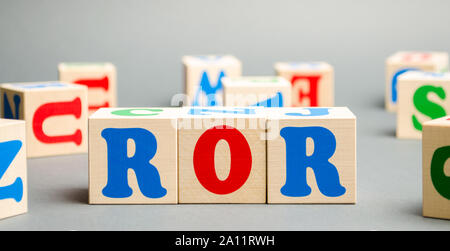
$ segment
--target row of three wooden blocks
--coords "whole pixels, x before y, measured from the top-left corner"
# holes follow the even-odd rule
[[[188,203],[356,203],[356,118],[348,108],[273,108],[251,107],[184,107],[180,108],[102,108],[89,118],[89,200],[90,204],[163,204]]]

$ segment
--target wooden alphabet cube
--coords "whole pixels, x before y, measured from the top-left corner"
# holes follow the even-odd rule
[[[1,110],[2,118],[26,120],[27,148],[28,157],[40,157],[66,154],[83,153],[87,152],[87,119],[88,115],[87,94],[87,88],[84,86],[60,82],[44,82],[40,83],[2,84],[0,88],[1,103],[4,109]]]
[[[177,116],[180,108],[102,108],[89,117],[89,204],[174,204],[178,203],[177,150]]]
[[[391,112],[397,112],[398,94],[398,78],[403,74],[410,71],[447,72],[449,63],[448,54],[444,52],[425,52],[401,51],[403,52],[398,52],[391,56],[386,61],[386,86],[385,105],[387,110]]]
[[[423,160],[423,216],[428,217],[437,218],[450,219],[450,165],[447,164],[450,157],[450,117],[447,116],[442,118],[426,122],[423,125],[423,137],[422,141],[423,155],[422,162]]]
[[[266,152],[265,129],[265,116],[258,110],[262,108],[216,107],[184,107],[178,122],[179,148],[179,203],[266,203]]]
[[[332,66],[327,63],[323,62],[297,63],[280,62],[275,64],[275,69],[278,75],[288,80],[292,86],[291,94],[292,98],[291,106],[298,107],[329,107],[334,106],[334,71]]]
[[[267,124],[267,153],[268,203],[315,203],[352,204],[356,203],[356,118],[348,108],[270,108]]]
[[[58,65],[59,79],[60,81],[83,85],[88,88],[88,95],[89,113],[91,114],[101,107],[115,107],[117,104],[117,75],[115,66],[110,63],[62,63]]]
[[[187,56],[183,57],[183,61],[185,72],[185,88],[188,99],[188,105],[197,106],[219,106],[223,105],[223,92],[222,77],[239,77],[242,73],[242,63],[236,58],[229,55],[208,55],[206,56]]]
[[[27,202],[28,198],[27,191],[27,172],[26,149],[25,122],[17,120],[0,119],[0,202],[0,219],[1,219],[22,214],[27,212]]]
[[[291,104],[291,85],[287,80],[281,77],[240,77],[232,78],[226,77],[222,79],[224,94],[224,106],[237,106],[241,107],[250,106],[275,107],[289,107]]]
[[[405,139],[420,139],[422,134],[422,124],[424,122],[446,116],[450,111],[450,73],[435,73],[415,71],[404,73],[398,80],[398,101],[397,124],[397,137]]]

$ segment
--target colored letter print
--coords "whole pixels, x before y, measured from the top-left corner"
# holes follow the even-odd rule
[[[36,137],[40,142],[50,144],[56,143],[71,142],[75,143],[76,145],[80,145],[82,142],[82,134],[81,130],[77,129],[74,133],[70,135],[54,136],[49,136],[44,132],[43,128],[43,124],[46,119],[53,116],[73,115],[74,117],[78,119],[81,117],[82,109],[81,102],[80,98],[76,98],[72,101],[66,102],[62,102],[50,103],[44,104],[37,109],[33,117],[33,131]]]
[[[84,85],[88,87],[88,89],[101,89],[105,91],[109,91],[109,80],[108,76],[105,76],[105,77],[97,79],[81,79],[74,81],[74,83]],[[110,107],[110,106],[109,102],[105,102],[103,105],[99,105],[95,106],[91,105],[89,106],[89,110],[96,110],[103,107]]]
[[[206,96],[207,100],[207,106],[216,106],[217,104],[217,99],[216,94],[217,92],[222,90],[223,88],[222,82],[222,78],[225,77],[225,72],[222,70],[219,75],[215,86],[213,86],[208,76],[208,75],[207,71],[203,72],[199,86],[199,88],[197,91],[195,98],[193,102],[193,106],[199,106],[200,104],[200,97],[203,92]]]
[[[22,147],[22,142],[18,140],[4,142],[0,143],[0,151],[1,155],[0,162],[0,181],[5,174]],[[0,200],[13,199],[17,202],[21,202],[23,195],[23,189],[24,189],[22,180],[19,176],[12,184],[6,186],[0,187]]]
[[[309,84],[309,91],[310,92],[306,93],[301,90],[299,92],[299,101],[301,102],[306,98],[308,98],[310,102],[310,106],[314,107],[318,106],[319,102],[318,97],[318,87],[321,76],[319,75],[308,76],[298,75],[294,75],[291,80],[292,85],[295,86],[297,81],[299,81],[303,80],[308,82]]]
[[[436,86],[426,85],[418,88],[414,94],[413,101],[415,108],[421,113],[431,118],[431,119],[435,119],[446,116],[446,112],[444,108],[440,105],[433,102],[428,99],[428,96],[431,92],[443,100],[446,99],[446,94],[443,88]],[[418,119],[416,115],[412,115],[412,121],[414,128],[418,130],[418,131],[422,131],[422,123]]]
[[[434,186],[438,193],[445,198],[450,200],[450,177],[447,176],[444,171],[445,163],[450,157],[450,146],[446,146],[440,148],[435,151],[432,158],[431,167],[431,178]]]
[[[323,127],[285,127],[280,132],[281,137],[283,137],[286,143],[286,183],[281,189],[281,193],[286,196],[295,197],[304,197],[311,194],[311,188],[308,186],[306,172],[308,167],[312,168],[316,177],[317,183],[321,193],[326,196],[331,197],[338,197],[345,194],[346,190],[340,183],[339,174],[336,168],[329,160],[334,154],[336,149],[336,139],[332,132]],[[314,153],[308,157],[306,147],[308,137],[312,139],[314,143]]]
[[[128,170],[131,169],[135,172],[140,191],[146,198],[162,198],[167,194],[167,190],[162,187],[159,173],[156,167],[149,162],[155,155],[157,151],[157,141],[154,135],[150,131],[140,128],[126,128],[122,129],[106,128],[101,133],[102,137],[106,140],[107,144],[108,176],[107,184],[103,191],[103,195],[110,198],[129,198],[134,193],[128,184]],[[127,140],[133,140],[136,147],[134,156],[128,157]]]
[[[252,164],[252,156],[250,148],[244,136],[236,129],[230,126],[221,125],[212,128],[203,133],[197,142],[195,147],[193,159],[195,173],[199,181],[205,189],[215,194],[229,194],[237,190],[243,186],[247,180],[251,172]],[[231,162],[229,177],[226,180],[222,181],[217,178],[215,170],[215,145],[221,140],[226,140],[230,146]]]

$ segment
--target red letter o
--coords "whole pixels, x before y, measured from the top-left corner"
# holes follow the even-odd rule
[[[195,173],[199,181],[205,189],[215,194],[221,194],[219,195],[229,194],[239,189],[247,180],[250,174],[252,165],[252,156],[250,147],[243,134],[233,127],[225,126],[216,126],[204,132],[200,137],[195,146],[193,157],[193,161]],[[214,158],[216,145],[221,140],[226,140],[230,148],[230,154],[231,162],[229,175],[226,180],[222,181],[218,179],[215,170]]]

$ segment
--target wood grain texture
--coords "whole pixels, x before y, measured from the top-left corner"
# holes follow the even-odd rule
[[[408,72],[399,77],[398,84],[398,96],[397,127],[396,134],[398,138],[407,139],[420,139],[422,135],[422,131],[420,129],[421,124],[432,119],[430,116],[435,116],[439,114],[439,110],[443,109],[441,116],[444,116],[450,112],[450,99],[448,96],[450,93],[450,74],[438,74],[416,71],[418,72]],[[413,116],[420,125],[418,128],[413,121]]]
[[[23,192],[19,202],[12,198],[8,198],[0,199],[0,219],[18,215],[26,213],[28,210],[28,192],[27,185],[28,187],[27,172],[26,147],[25,122],[18,120],[0,119],[0,143],[2,143],[19,140],[22,144],[19,151],[1,178],[0,176],[0,188],[2,189],[15,183],[19,178],[21,179]],[[4,153],[0,153],[4,159],[5,157]]]
[[[302,108],[287,108],[279,109],[273,108],[268,118],[267,125],[268,140],[267,145],[268,181],[268,203],[287,204],[293,203],[322,204],[356,204],[356,118],[348,108],[328,108],[329,115],[308,117],[288,116],[287,113],[291,113],[310,114]],[[280,131],[287,127],[322,127],[327,129],[333,133],[336,139],[336,150],[333,156],[328,161],[335,166],[339,175],[340,183],[346,190],[344,194],[338,197],[328,197],[321,193],[318,187],[315,174],[311,168],[308,168],[306,173],[307,183],[311,189],[311,194],[306,196],[298,197],[286,196],[280,192],[286,181],[287,170],[286,155],[286,141],[280,135]],[[299,152],[298,154],[306,154],[309,156],[314,153],[316,146],[314,141],[309,138],[306,142],[306,153]],[[328,146],[332,142],[327,142]]]
[[[224,106],[253,106],[256,104],[269,100],[271,100],[260,106],[279,107],[291,107],[291,85],[287,80],[281,77],[276,77],[269,76],[265,77],[238,77],[234,78],[226,77],[222,80],[224,91]]]
[[[178,181],[177,124],[178,108],[105,108],[101,108],[89,118],[89,204],[174,204],[178,203]],[[160,177],[162,187],[166,189],[167,193],[164,197],[158,198],[150,198],[145,196],[141,191],[133,168],[129,166],[128,177],[128,184],[133,192],[131,196],[126,198],[112,198],[104,196],[102,192],[108,181],[108,163],[107,142],[101,135],[102,131],[107,128],[139,128],[144,129],[150,132],[155,136],[157,143],[156,153],[150,161],[151,164],[156,167]],[[111,112],[132,109],[132,113],[141,114],[141,116],[131,116],[115,115]],[[136,145],[130,142],[122,147],[127,147],[128,157],[131,158],[136,151]],[[151,109],[156,112],[153,112],[146,109]]]
[[[225,77],[239,77],[242,73],[242,64],[236,57],[229,55],[208,55],[204,56],[184,56],[182,60],[184,66],[185,84],[185,91],[188,98],[188,105],[193,105],[194,99],[198,99],[198,105],[208,105],[208,100],[205,94],[199,90],[202,79],[204,73],[206,73],[212,88],[216,88],[217,86],[219,77],[223,71]],[[223,89],[219,88],[216,93],[216,105],[223,105]]]
[[[428,217],[437,218],[450,219],[450,199],[443,196],[436,188],[432,179],[431,170],[431,165],[434,154],[440,148],[450,146],[450,117],[445,117],[438,119],[424,123],[423,132],[422,151],[423,185],[423,216]],[[442,166],[444,173],[448,179],[450,175],[450,166],[446,160],[444,167]],[[450,184],[443,183],[435,180],[439,184],[446,186]]]
[[[101,107],[117,107],[117,74],[116,67],[111,63],[62,63],[58,65],[59,80],[63,82],[75,83],[86,85],[88,88],[88,95],[89,113],[91,114]],[[91,81],[91,83],[87,83],[87,79]]]
[[[18,119],[26,120],[27,144],[27,151],[28,157],[39,157],[81,153],[87,152],[87,120],[88,116],[87,93],[87,88],[83,86],[59,82],[36,82],[38,83],[3,84],[0,88],[2,98],[3,100],[5,92],[10,106],[15,114],[14,94],[18,94],[21,98],[20,109]],[[78,130],[79,137],[75,140],[56,142],[46,142],[39,138],[34,129],[42,129],[41,136],[48,138],[52,138],[69,135],[74,136]],[[76,113],[59,114],[58,110],[62,109],[64,113],[66,108],[62,108],[61,103],[73,103],[76,108]],[[38,110],[46,114],[40,128],[36,113]],[[5,117],[4,108],[2,112],[2,117]],[[44,85],[44,87],[35,87]]]
[[[202,113],[203,115],[189,115],[190,107],[185,107],[180,118],[178,123],[179,151],[179,203],[266,203],[266,153],[265,128],[265,116],[256,109],[250,108],[255,111],[255,114],[231,114],[210,112],[213,110],[238,110],[238,108],[214,107],[206,107],[208,112]],[[194,169],[194,152],[200,137],[208,130],[219,125],[224,125],[236,128],[248,144],[251,154],[251,170],[249,175],[244,184],[232,192],[224,194],[219,194],[209,191],[200,183],[198,178]],[[230,162],[232,161],[230,154],[232,146],[223,140],[214,145],[209,146],[215,150],[214,161],[214,169],[218,179],[225,181],[231,171]],[[224,133],[227,129],[223,129],[217,133]],[[196,168],[204,168],[199,166]]]
[[[410,68],[424,71],[435,72],[443,72],[448,71],[448,65],[449,63],[448,54],[444,52],[430,52],[408,51],[400,51],[387,58],[385,65],[386,69],[386,73],[385,104],[386,110],[390,112],[396,112],[398,103],[393,102],[392,97],[393,93],[392,92],[393,79],[394,75],[400,70],[406,69],[410,69]],[[398,85],[397,90],[398,92]]]
[[[322,107],[330,107],[334,106],[334,70],[332,66],[325,62],[311,62],[299,63],[279,62],[274,65],[275,70],[279,76],[283,77],[291,83],[292,87],[291,93],[292,97],[291,105],[295,107],[310,107],[315,106]],[[314,105],[312,99],[308,96],[311,92],[314,80],[317,84],[317,104]],[[307,78],[312,77],[311,81]],[[305,94],[303,98],[301,93]]]

